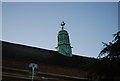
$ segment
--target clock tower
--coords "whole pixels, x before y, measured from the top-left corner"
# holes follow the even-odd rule
[[[64,31],[64,24],[65,26],[64,20],[61,24],[62,29],[58,32],[58,40],[57,51],[63,55],[66,56],[72,57],[72,49],[71,48],[73,47],[71,47],[68,33],[65,29]]]

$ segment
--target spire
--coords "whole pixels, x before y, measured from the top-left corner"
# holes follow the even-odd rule
[[[62,29],[63,31],[64,27],[64,26],[66,23],[65,24],[63,20],[61,23]]]
[[[63,55],[68,56],[72,56],[72,50],[70,44],[69,36],[67,31],[65,30],[64,29],[64,25],[67,23],[64,23],[64,20],[61,24],[62,30],[61,29],[58,33],[58,42],[57,51]]]

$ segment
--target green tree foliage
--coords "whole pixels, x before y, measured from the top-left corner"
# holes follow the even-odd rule
[[[88,77],[94,80],[103,81],[108,81],[106,80],[113,81],[120,81],[120,77],[119,79],[120,75],[120,32],[116,33],[118,34],[114,34],[114,39],[111,43],[110,41],[109,44],[103,42],[104,47],[103,51],[102,49],[99,55],[98,54],[98,59],[97,59],[91,63],[90,63],[88,67],[89,67],[89,73]]]
[[[100,53],[98,57],[101,58],[101,57],[105,58],[109,58],[107,59],[115,61],[120,61],[120,32],[116,33],[118,34],[114,34],[114,40],[113,41],[115,42],[111,43],[113,42],[109,42],[109,44],[103,42],[103,43],[105,47]]]

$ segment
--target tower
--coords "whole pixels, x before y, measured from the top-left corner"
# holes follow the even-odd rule
[[[71,58],[72,54],[72,49],[71,48],[73,47],[71,47],[68,33],[65,29],[64,31],[64,24],[65,26],[64,20],[61,24],[62,28],[58,33],[58,40],[57,51],[62,54],[66,56],[70,56]]]

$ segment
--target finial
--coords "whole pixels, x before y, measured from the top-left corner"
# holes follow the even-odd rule
[[[62,30],[65,28],[63,26],[67,23],[64,23],[64,21],[61,22]]]

